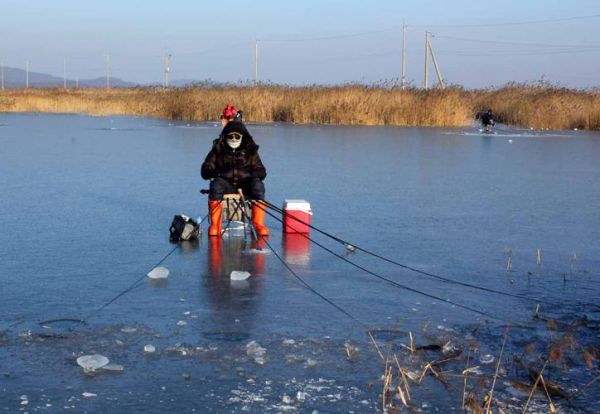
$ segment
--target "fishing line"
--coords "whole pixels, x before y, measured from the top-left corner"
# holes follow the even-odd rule
[[[364,328],[369,332],[369,326],[355,317],[343,308],[332,301],[320,293],[309,284],[290,267],[280,255],[276,252],[268,241],[268,237],[260,236],[265,243],[273,253],[290,273],[304,286],[311,292],[336,309]],[[242,214],[251,222],[247,216],[246,212],[242,210]]]
[[[136,287],[143,279],[147,277],[147,273],[141,276],[135,281],[127,288],[105,303],[97,309],[88,315],[84,320],[87,321],[93,316],[100,312],[108,306],[113,303],[118,299],[131,291],[136,288]],[[182,245],[179,242],[175,247],[170,250],[164,257],[151,268],[151,270],[155,268],[161,264]]]
[[[37,323],[40,325],[45,325],[58,322],[75,322],[87,325],[88,320],[90,319],[121,297],[134,290],[147,275],[147,272],[132,283],[132,284],[95,310],[82,319],[70,318],[61,318],[42,321]],[[180,242],[174,247],[149,270],[152,270],[161,264],[179,248],[182,246]],[[204,221],[210,214],[213,211],[209,211],[194,228],[199,228]]]
[[[293,216],[288,216],[291,218],[299,222],[308,226],[318,232],[346,246],[363,252],[364,253],[402,268],[419,274],[448,283],[459,285],[470,288],[509,297],[521,299],[537,303],[549,304],[549,302],[516,294],[501,291],[448,278],[431,273],[408,266],[391,259],[385,257],[349,242],[315,227]],[[283,210],[269,202],[265,201],[268,207],[282,214]]]
[[[500,321],[505,322],[504,320],[484,311],[454,302],[449,299],[444,299],[435,295],[429,294],[399,283],[380,275],[361,266],[351,261],[311,238],[305,234],[299,233],[310,241],[336,257],[357,268],[377,278],[387,282],[396,287],[436,300],[447,303],[466,310]],[[270,212],[265,210],[265,212],[283,224],[283,221]]]

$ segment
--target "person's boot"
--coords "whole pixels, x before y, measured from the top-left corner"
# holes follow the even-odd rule
[[[221,201],[209,200],[209,204],[208,204],[210,220],[210,226],[208,232],[209,236],[221,236],[222,228],[222,212],[223,206]]]
[[[265,212],[266,206],[264,202],[260,201],[257,201],[252,204],[252,224],[258,236],[268,236],[269,232],[268,228],[264,225]]]

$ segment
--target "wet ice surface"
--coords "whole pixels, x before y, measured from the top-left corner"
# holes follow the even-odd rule
[[[236,223],[221,242],[207,239],[183,244],[164,263],[156,264],[171,251],[167,229],[174,214],[205,216],[207,202],[196,190],[207,185],[197,177],[198,168],[218,130],[213,124],[175,124],[147,119],[30,115],[2,115],[0,227],[0,247],[2,295],[0,303],[0,409],[5,411],[92,412],[380,412],[386,358],[393,369],[392,386],[397,387],[400,367],[409,381],[412,411],[461,411],[464,369],[469,366],[467,388],[479,405],[491,387],[503,340],[504,320],[512,321],[493,396],[505,412],[521,412],[531,388],[529,370],[541,369],[541,357],[551,357],[543,378],[559,386],[555,393],[578,394],[570,404],[558,394],[551,397],[561,413],[593,412],[599,401],[598,381],[584,389],[598,374],[598,305],[600,172],[597,161],[600,144],[598,134],[542,131],[549,136],[528,138],[537,132],[504,131],[512,140],[465,135],[474,131],[455,129],[306,127],[281,125],[251,126],[268,169],[267,199],[279,206],[285,198],[304,198],[312,202],[313,224],[350,242],[340,245],[314,233],[315,238],[339,255],[385,277],[436,296],[439,300],[398,289],[353,267],[300,237],[281,234],[281,224],[267,217],[272,233],[267,245],[244,240],[244,229]],[[535,302],[496,295],[436,281],[366,256],[356,247],[363,247],[420,270],[541,300],[540,319],[535,319]],[[307,290],[279,261],[280,256],[308,284],[372,329],[372,341],[363,327]],[[77,363],[78,357],[96,354],[106,357],[110,364],[87,374]],[[537,392],[529,405],[531,412],[549,412],[546,396]],[[445,298],[498,316],[499,321],[444,303]],[[169,269],[169,279],[151,280],[144,275],[160,265]],[[386,395],[386,403],[404,409],[396,387]],[[233,271],[250,273],[248,280],[230,280]],[[103,305],[138,281],[125,295],[103,309]],[[415,352],[411,354],[409,332],[413,335]],[[74,321],[85,317],[87,326]],[[32,224],[36,232],[23,231]]]

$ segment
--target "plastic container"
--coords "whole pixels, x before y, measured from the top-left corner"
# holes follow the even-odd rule
[[[310,203],[305,200],[285,200],[283,207],[284,212],[283,217],[284,224],[283,229],[284,233],[310,233],[310,225],[312,213]]]

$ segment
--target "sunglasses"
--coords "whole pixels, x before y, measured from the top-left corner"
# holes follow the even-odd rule
[[[227,135],[227,139],[234,141],[241,140],[243,135],[244,134],[236,133],[238,132],[233,132],[228,134]]]

